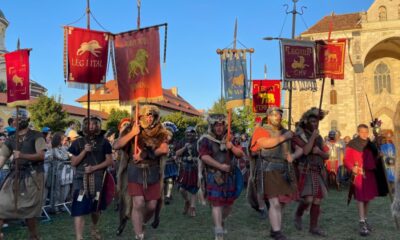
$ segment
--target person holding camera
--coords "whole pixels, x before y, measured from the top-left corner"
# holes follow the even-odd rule
[[[71,159],[71,164],[76,170],[73,181],[73,196],[71,214],[74,220],[76,240],[82,240],[85,222],[84,216],[90,214],[92,219],[91,234],[92,239],[102,239],[97,227],[101,211],[106,209],[105,193],[103,195],[103,179],[107,167],[113,164],[112,155],[112,148],[108,140],[105,139],[101,131],[101,119],[92,115],[89,119],[86,117],[83,121],[83,137],[76,139],[67,150],[72,154]]]

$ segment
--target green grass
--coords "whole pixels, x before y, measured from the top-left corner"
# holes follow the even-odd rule
[[[346,202],[347,190],[340,191],[330,190],[328,197],[322,202],[321,227],[327,232],[328,237],[322,239],[337,240],[351,240],[356,239],[383,240],[400,239],[400,231],[396,230],[393,219],[390,214],[390,204],[388,198],[378,198],[370,203],[369,221],[375,229],[368,238],[363,238],[358,235],[358,216],[354,200],[348,208]],[[171,205],[165,206],[162,212],[160,227],[155,230],[147,225],[146,232],[146,239],[156,240],[213,239],[210,206],[197,206],[197,217],[193,218],[181,215],[183,202],[179,194],[175,193],[174,199]],[[244,240],[269,239],[269,224],[267,220],[261,221],[255,211],[248,206],[244,194],[235,202],[233,213],[226,224],[229,232],[225,239],[232,240]],[[73,228],[73,219],[66,214],[62,214],[53,217],[51,222],[40,224],[40,233],[43,240],[49,239],[66,240],[74,239]],[[115,237],[115,231],[118,225],[118,218],[117,213],[113,211],[113,203],[102,216],[99,224],[104,239],[134,239],[131,225],[129,223],[121,237]],[[291,239],[320,239],[309,235],[308,230],[309,215],[305,215],[303,220],[304,230],[299,232],[294,228],[292,219],[296,203],[292,203],[284,210],[283,225],[283,232]],[[7,239],[27,239],[26,229],[17,225],[13,225],[4,230]],[[89,231],[89,219],[87,219],[86,235]],[[86,239],[90,239],[88,235]]]

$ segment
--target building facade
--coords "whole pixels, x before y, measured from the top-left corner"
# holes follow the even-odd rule
[[[117,81],[113,80],[109,80],[104,86],[90,92],[90,108],[94,110],[110,113],[112,109],[121,110],[125,110],[131,113],[131,106],[124,106],[120,105],[119,100],[119,94],[118,90]],[[163,89],[163,100],[158,102],[151,103],[159,107],[161,116],[167,115],[176,112],[182,112],[184,115],[189,116],[198,117],[202,115],[202,113],[196,109],[189,103],[178,94],[178,89],[176,87],[169,89]],[[75,100],[83,106],[81,107],[87,108],[87,94]]]
[[[333,81],[326,79],[322,108],[329,111],[328,115],[320,124],[320,130],[323,135],[327,135],[330,130],[339,130],[343,136],[353,136],[356,132],[356,126],[361,123],[369,124],[371,117],[383,120],[382,129],[389,134],[394,130],[393,121],[397,104],[400,100],[400,0],[375,0],[368,11],[348,14],[326,16],[306,31],[301,34],[300,39],[311,40],[328,39],[329,25],[333,23],[333,30],[331,34],[331,39],[347,38],[347,45],[345,63],[345,79]],[[293,106],[292,115],[294,121],[298,121],[304,111],[313,106],[319,107],[322,81],[318,81],[318,92],[307,92],[293,91]]]

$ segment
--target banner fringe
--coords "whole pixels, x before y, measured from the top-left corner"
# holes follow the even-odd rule
[[[88,86],[89,84],[87,83],[70,82],[67,82],[67,86],[73,88],[85,90],[88,90]],[[102,87],[103,87],[105,83],[101,83],[103,84],[90,84],[90,90],[97,90],[97,88]]]
[[[26,107],[26,106],[30,105],[30,101],[28,100],[19,100],[21,101],[16,101],[8,103],[7,102],[7,107],[13,107],[22,106]]]
[[[136,105],[137,101],[139,103],[156,103],[164,100],[164,97],[162,96],[157,96],[159,97],[147,98],[142,97],[134,100],[126,101],[121,101],[119,102],[121,106],[129,106]]]
[[[227,110],[232,109],[237,107],[246,106],[250,106],[251,104],[251,100],[249,99],[237,99],[239,100],[235,100],[227,101],[226,104],[226,108]]]

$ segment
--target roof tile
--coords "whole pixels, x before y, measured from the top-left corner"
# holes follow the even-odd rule
[[[353,29],[357,29],[361,28],[361,22],[360,24],[361,17],[360,13],[352,13],[348,14],[336,15],[330,16],[326,16],[319,21],[314,25],[306,31],[301,34],[311,34],[318,33],[329,32],[330,24],[332,20],[333,26],[333,31],[340,31]]]
[[[199,116],[202,114],[178,94],[176,97],[172,92],[171,89],[163,89],[163,94],[164,100],[159,102],[153,103],[156,105],[167,108],[177,111],[181,111],[188,114],[193,115]],[[96,89],[94,93],[90,95],[90,101],[119,101],[119,94],[117,82],[116,80],[110,80],[102,87]],[[78,102],[87,102],[87,94],[86,94],[76,100]],[[102,89],[104,91],[102,94]]]

